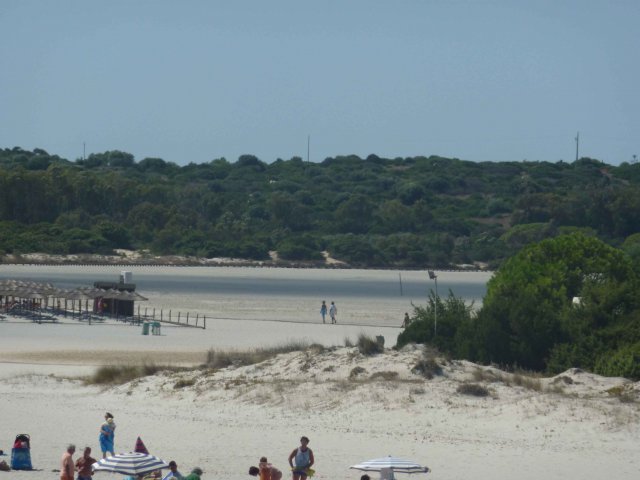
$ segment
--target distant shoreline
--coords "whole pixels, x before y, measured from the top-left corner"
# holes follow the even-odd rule
[[[414,267],[402,266],[390,267],[368,266],[354,266],[344,262],[334,260],[327,257],[324,261],[291,261],[279,259],[261,260],[256,260],[233,258],[208,258],[181,256],[154,256],[132,252],[127,252],[126,254],[118,255],[83,254],[73,255],[58,255],[37,253],[17,255],[5,255],[0,258],[0,265],[8,265],[17,266],[21,265],[52,266],[103,266],[126,267],[235,267],[272,268],[315,269],[352,269],[375,270],[410,270],[417,271],[430,269],[434,267]],[[467,272],[485,272],[489,271],[486,267],[474,265],[465,265],[452,268],[437,268],[438,271]]]

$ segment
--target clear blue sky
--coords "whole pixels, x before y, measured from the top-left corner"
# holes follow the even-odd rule
[[[372,153],[385,157],[439,155],[477,161],[575,160],[575,132],[580,131],[580,154],[617,165],[640,154],[640,1],[636,0],[355,0],[292,1],[0,0],[0,147],[40,148],[72,160],[93,152],[123,149],[139,159],[157,157],[180,164],[206,162],[222,156],[234,162],[240,154],[254,154],[265,162],[307,155],[307,135],[311,135],[311,161],[320,161],[329,156],[354,154],[364,157]]]

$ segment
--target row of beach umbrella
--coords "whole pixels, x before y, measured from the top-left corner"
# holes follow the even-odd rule
[[[90,287],[82,287],[74,289],[61,289],[54,286],[50,283],[16,280],[0,280],[0,296],[34,299],[41,298],[57,298],[69,300],[92,300],[97,298],[136,301],[145,301],[149,299],[135,292],[126,291],[122,291],[114,289],[102,289]]]

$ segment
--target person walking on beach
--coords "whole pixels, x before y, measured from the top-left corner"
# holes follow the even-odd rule
[[[111,413],[107,412],[105,415],[105,421],[102,425],[100,430],[99,441],[103,455],[103,459],[107,457],[107,452],[114,456],[114,442],[115,430],[116,426],[114,422],[114,418]]]
[[[69,444],[65,452],[62,457],[61,462],[60,476],[60,480],[74,480],[74,468],[73,455],[75,452],[75,444]]]
[[[306,480],[311,473],[310,468],[314,463],[314,456],[312,450],[308,448],[309,440],[306,436],[302,436],[300,440],[301,446],[293,450],[289,456],[288,460],[292,470],[292,476],[293,480]],[[294,464],[294,458],[295,460],[295,467]]]
[[[411,321],[411,320],[407,311],[406,313],[405,311],[404,318],[402,325],[402,328],[406,328],[410,325]]]
[[[334,302],[332,300],[329,312],[331,318],[331,322],[332,324],[336,324],[337,322],[337,308]]]
[[[96,461],[95,459],[91,457],[91,447],[86,446],[83,452],[83,456],[77,459],[75,463],[75,467],[77,472],[77,476],[76,480],[91,480],[93,475],[92,466]]]
[[[323,299],[322,304],[320,309],[320,313],[322,317],[323,324],[326,323],[325,320],[326,314],[327,316],[327,306],[325,301]]]

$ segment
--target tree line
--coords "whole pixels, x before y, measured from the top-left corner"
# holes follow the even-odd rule
[[[438,156],[398,158],[344,156],[330,157],[319,163],[308,163],[297,157],[267,163],[252,155],[242,155],[233,163],[221,157],[201,164],[189,163],[183,166],[154,157],[136,161],[132,155],[118,150],[92,154],[85,159],[68,160],[39,149],[28,151],[18,147],[0,149],[0,253],[111,253],[115,249],[146,249],[158,255],[176,254],[204,257],[236,257],[261,260],[273,249],[285,260],[322,262],[322,251],[353,266],[406,268],[449,267],[465,264],[482,264],[494,269],[528,243],[578,230],[636,255],[635,237],[640,225],[640,165],[626,163],[615,167],[587,157],[574,162],[472,162]]]

